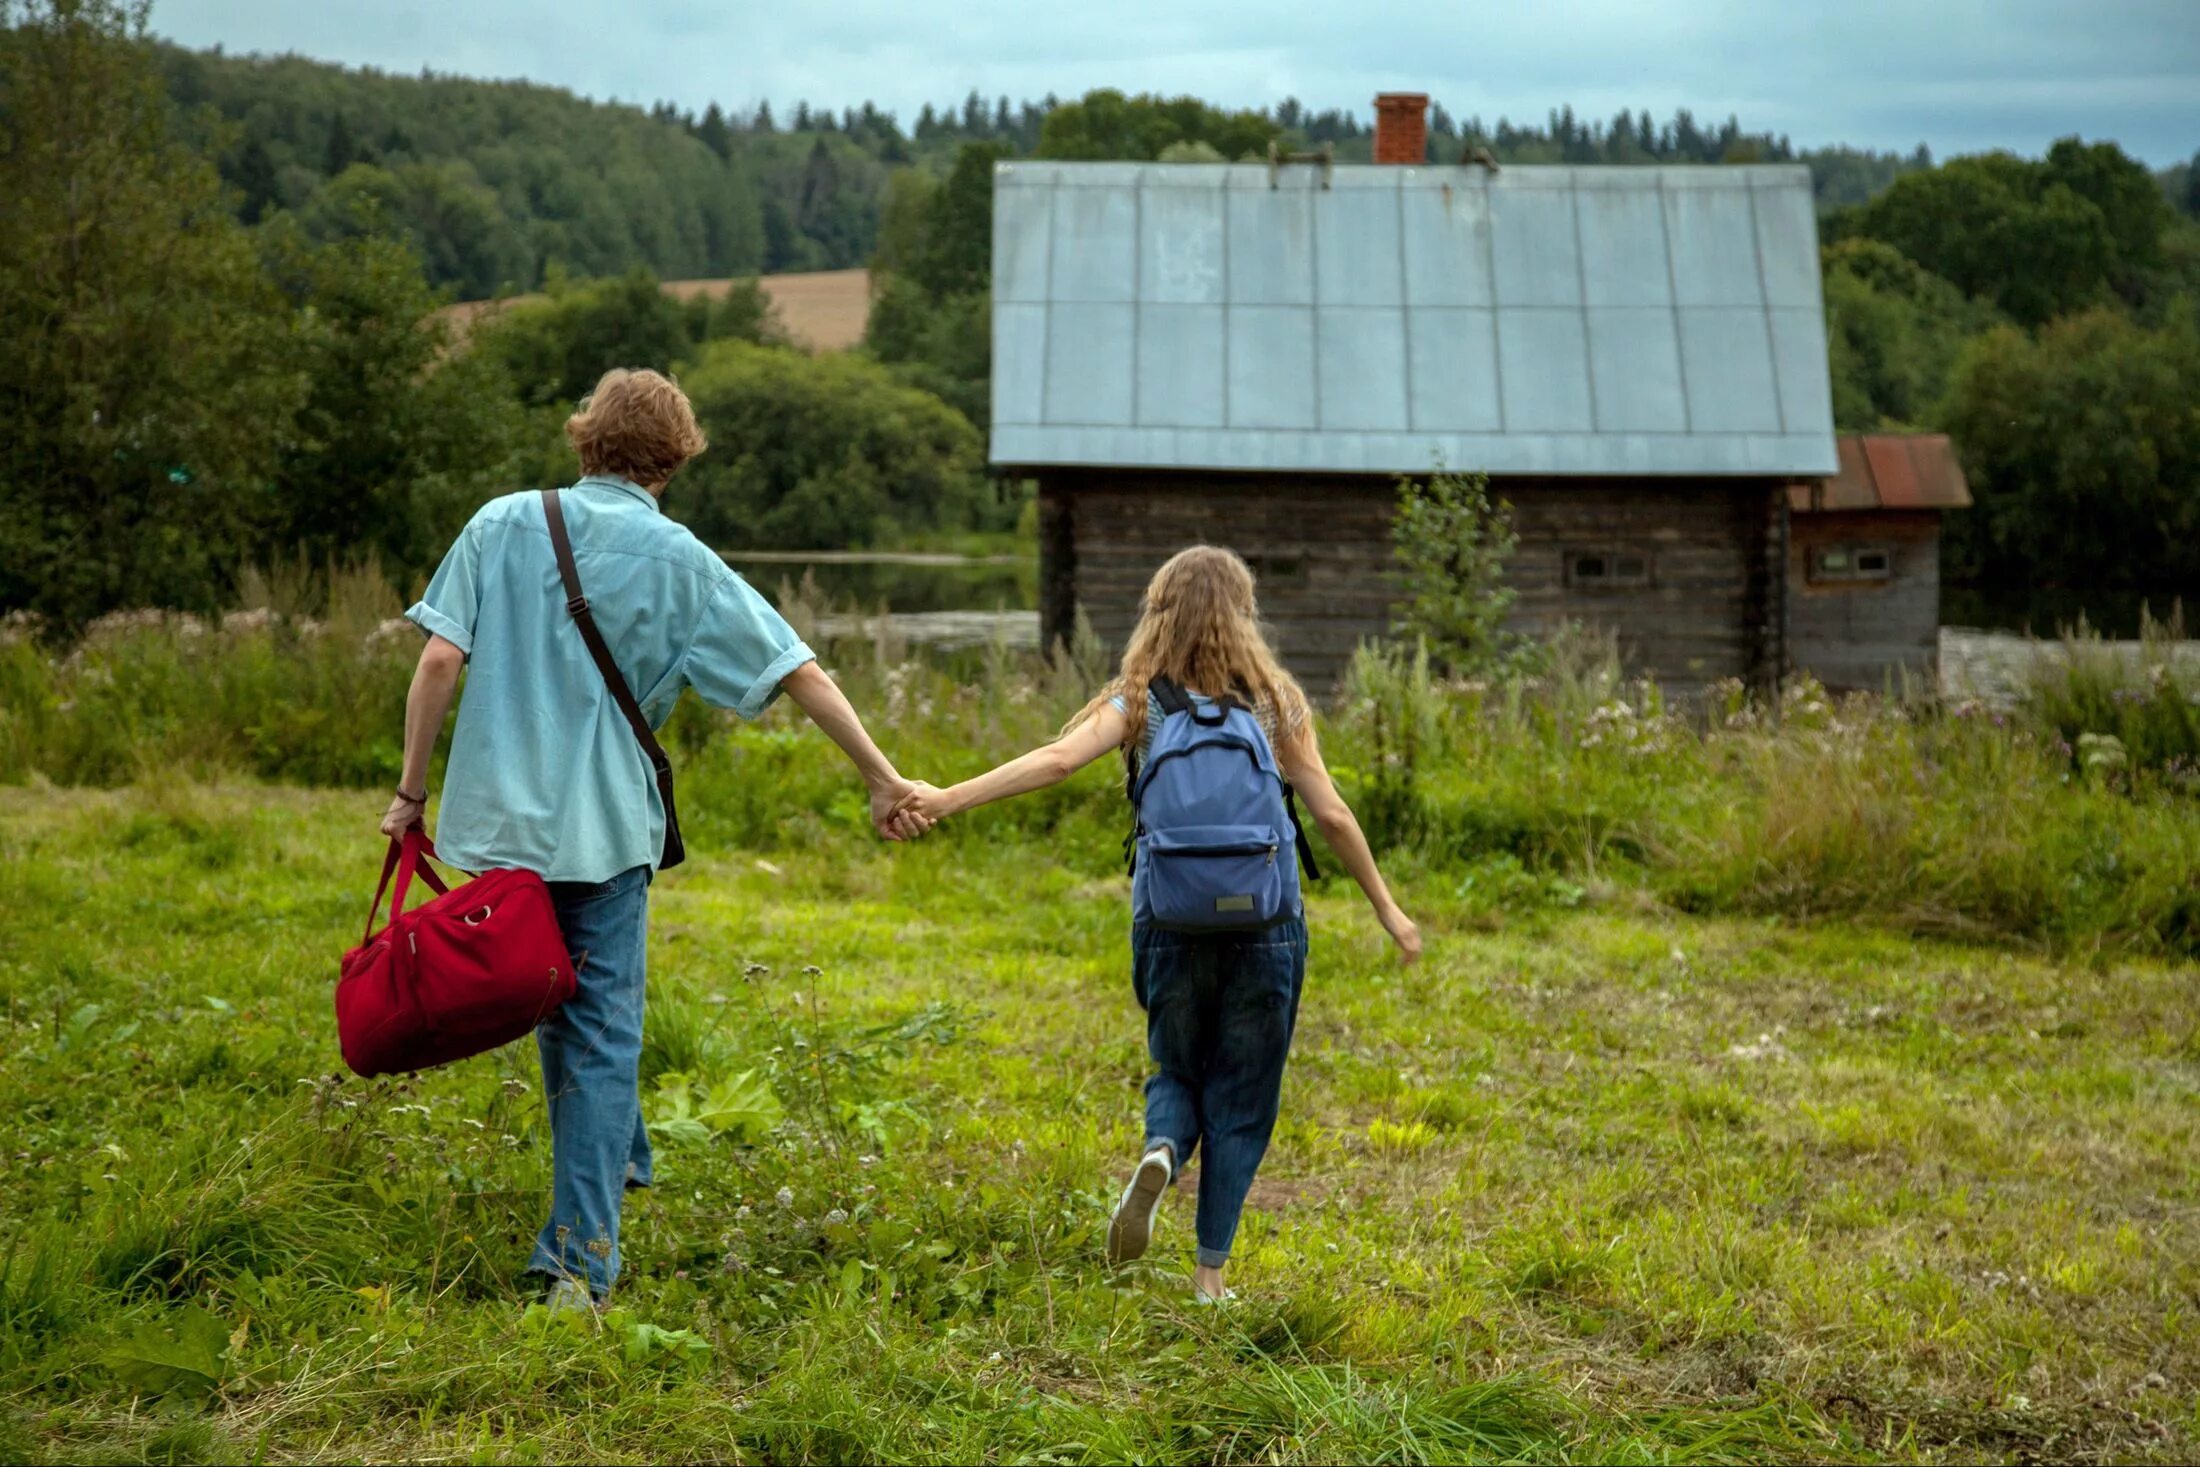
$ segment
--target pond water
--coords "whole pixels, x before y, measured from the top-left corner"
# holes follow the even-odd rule
[[[902,552],[724,551],[725,560],[768,597],[779,600],[784,588],[800,591],[807,577],[820,608],[876,613],[882,607],[894,614],[964,611],[1030,610],[1036,607],[1037,562],[1035,553],[972,556]]]
[[[817,633],[828,638],[877,638],[882,632],[893,641],[946,653],[969,652],[999,643],[1013,650],[1032,650],[1039,644],[1036,553],[975,556],[897,552],[723,552],[728,563],[777,604],[800,598],[817,610]]]

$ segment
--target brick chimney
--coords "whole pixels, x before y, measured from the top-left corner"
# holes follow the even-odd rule
[[[1372,160],[1377,164],[1420,164],[1426,160],[1426,111],[1430,97],[1420,93],[1383,93],[1374,98],[1377,120]]]

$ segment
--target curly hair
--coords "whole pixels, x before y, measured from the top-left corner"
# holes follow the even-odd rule
[[[565,424],[566,436],[579,457],[583,474],[612,473],[652,488],[665,484],[678,469],[709,446],[686,396],[674,382],[658,372],[644,369],[614,369],[606,373]]]

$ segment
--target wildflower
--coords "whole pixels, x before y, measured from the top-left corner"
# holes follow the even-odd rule
[[[836,1226],[846,1224],[849,1220],[849,1214],[843,1209],[837,1207],[828,1211],[823,1218],[824,1226]]]
[[[775,1194],[775,1200],[778,1206],[783,1209],[791,1209],[794,1204],[795,1198],[791,1188],[782,1186]]]

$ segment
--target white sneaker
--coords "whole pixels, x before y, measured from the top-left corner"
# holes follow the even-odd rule
[[[1156,1147],[1145,1154],[1123,1192],[1112,1218],[1107,1240],[1107,1259],[1112,1264],[1126,1263],[1142,1256],[1150,1244],[1154,1220],[1162,1196],[1167,1189],[1172,1177],[1171,1155],[1167,1147]]]

